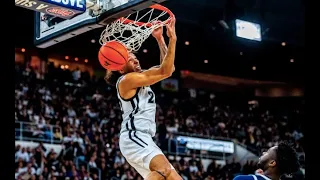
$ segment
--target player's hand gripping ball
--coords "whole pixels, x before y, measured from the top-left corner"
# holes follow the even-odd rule
[[[122,43],[115,41],[112,41],[105,43],[100,49],[98,54],[98,58],[100,63],[103,67],[104,68],[111,71],[116,71],[121,70],[128,60],[128,54],[129,54],[127,49]]]

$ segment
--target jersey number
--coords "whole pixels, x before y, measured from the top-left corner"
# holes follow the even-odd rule
[[[154,93],[152,91],[148,91],[148,93],[150,96],[149,101],[148,99],[148,103],[155,103],[154,98]]]

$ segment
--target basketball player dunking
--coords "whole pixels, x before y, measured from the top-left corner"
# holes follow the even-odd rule
[[[122,112],[123,121],[122,122],[120,134],[120,150],[130,165],[135,168],[138,173],[145,179],[157,179],[180,180],[182,179],[175,170],[161,150],[154,142],[152,138],[155,136],[156,130],[155,115],[156,109],[155,96],[150,86],[158,82],[171,76],[174,70],[174,64],[176,44],[175,19],[174,19],[166,26],[169,43],[167,48],[163,35],[163,28],[161,27],[153,31],[152,35],[157,40],[160,50],[160,66],[154,67],[144,71],[141,68],[139,62],[133,53],[129,53],[129,57],[127,62],[120,71],[107,71],[106,78],[107,83],[116,85],[117,90],[117,94]]]

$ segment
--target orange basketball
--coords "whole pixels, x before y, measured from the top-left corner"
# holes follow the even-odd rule
[[[116,41],[112,41],[105,43],[100,49],[98,54],[98,58],[100,63],[105,69],[113,71],[121,70],[126,63],[128,59],[128,51],[126,47],[122,44]]]

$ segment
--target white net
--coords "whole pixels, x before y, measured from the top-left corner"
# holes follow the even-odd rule
[[[153,30],[168,23],[172,17],[168,13],[167,11],[158,10],[153,8],[149,8],[151,9],[145,13],[138,11],[123,18],[121,18],[113,22],[106,26],[100,37],[100,44],[102,45],[110,41],[116,40],[123,43],[127,47],[129,51],[133,51],[135,52],[139,50],[143,42],[149,37]],[[139,12],[144,15],[139,16]]]

